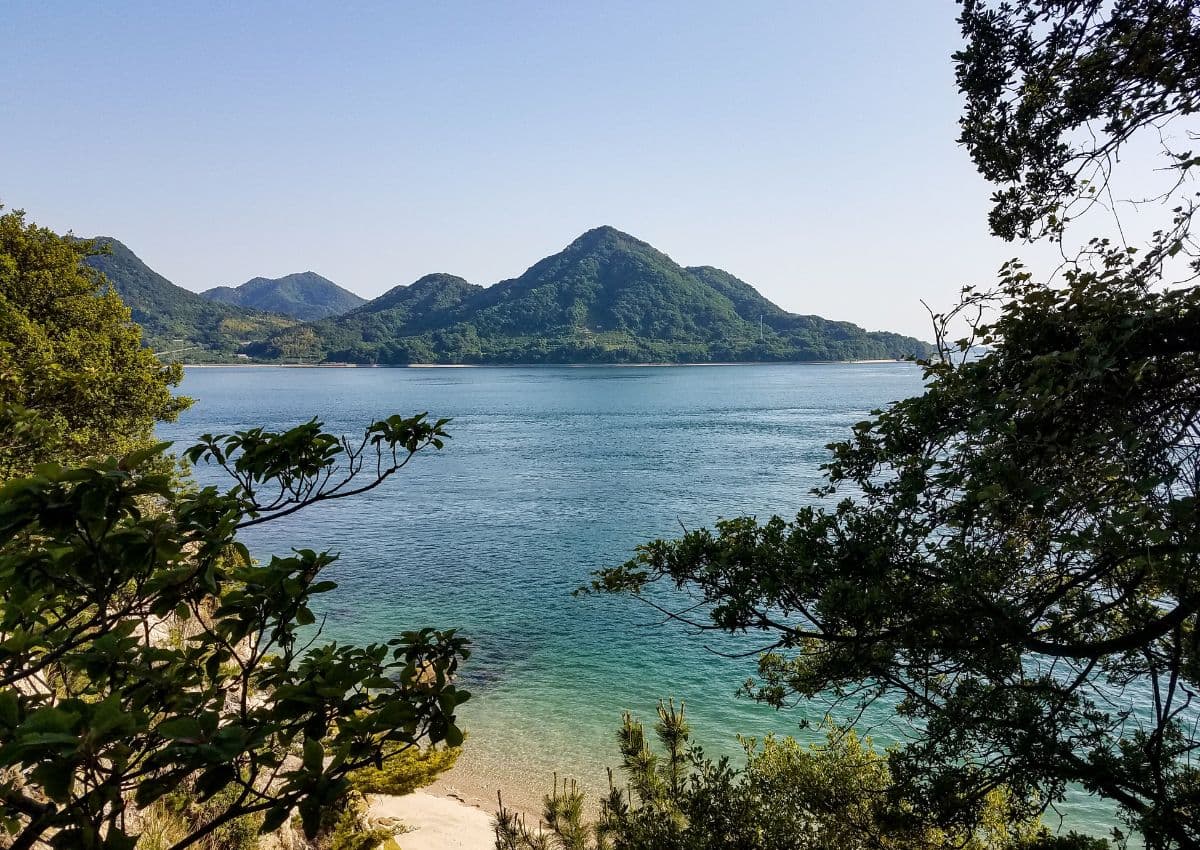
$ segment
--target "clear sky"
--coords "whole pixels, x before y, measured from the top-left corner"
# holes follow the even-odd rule
[[[650,242],[683,264],[715,264],[743,278],[786,309],[929,337],[922,300],[948,307],[962,283],[988,281],[1001,261],[1023,251],[988,236],[985,217],[990,191],[955,142],[960,105],[950,55],[960,43],[952,0],[869,2],[618,2],[90,3],[7,0],[0,13],[0,201],[57,230],[116,236],[170,280],[194,290],[311,269],[368,298],[434,270],[454,273],[484,285],[513,276],[592,226],[609,224]]]

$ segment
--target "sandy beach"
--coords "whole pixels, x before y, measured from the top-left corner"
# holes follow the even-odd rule
[[[405,850],[491,850],[494,846],[494,835],[492,827],[492,813],[453,798],[422,791],[418,791],[402,797],[386,796],[372,797],[370,807],[371,816],[376,819],[398,819],[410,830],[399,835],[397,840]]]
[[[426,788],[403,797],[372,795],[370,799],[370,815],[376,820],[396,819],[412,830],[398,835],[397,841],[404,850],[491,850],[494,846],[493,818],[497,807],[497,792],[501,790],[506,808],[518,813],[531,825],[540,823],[544,797],[554,780],[552,774],[544,777],[524,771],[502,757],[498,758],[468,747],[455,767]],[[588,793],[586,809],[593,816],[598,798],[594,790],[581,783]]]
[[[387,825],[387,819],[396,819],[412,831],[400,833],[396,840],[404,850],[491,850],[494,846],[493,818],[497,807],[497,792],[502,791],[506,807],[519,813],[531,824],[539,823],[546,781],[523,773],[505,760],[485,758],[483,753],[468,747],[455,767],[426,788],[404,796],[370,795],[370,811],[372,818]]]

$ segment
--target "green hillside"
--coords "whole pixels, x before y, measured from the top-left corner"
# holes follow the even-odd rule
[[[425,337],[430,331],[454,325],[462,320],[464,304],[484,289],[453,275],[430,274],[407,286],[397,286],[375,299],[343,316],[298,326],[276,334],[268,342],[249,347],[247,351],[258,357],[296,361],[322,361],[381,363],[442,362],[437,351]]]
[[[232,359],[243,344],[262,339],[296,323],[291,319],[212,301],[174,284],[150,268],[122,243],[110,237],[97,237],[94,241],[97,247],[106,247],[110,253],[90,257],[85,262],[104,274],[130,309],[135,322],[142,326],[145,344],[159,352],[171,352],[187,362],[201,362]]]
[[[687,268],[690,274],[728,298],[741,319],[753,325],[761,320],[764,341],[776,351],[781,343],[785,349],[791,349],[813,355],[790,358],[800,360],[824,360],[885,359],[927,355],[930,351],[930,345],[910,337],[887,331],[865,331],[853,323],[829,320],[815,315],[801,315],[789,313],[764,297],[749,284],[723,270],[709,266]],[[839,356],[847,350],[858,350],[865,353],[847,356]]]
[[[683,268],[652,246],[608,226],[585,232],[561,252],[538,262],[521,276],[483,289],[451,275],[430,275],[409,286],[399,287],[345,315],[284,330],[246,350],[259,357],[311,362],[332,361],[391,364],[416,363],[518,363],[804,361],[900,358],[929,352],[924,342],[897,334],[868,332],[852,324],[787,313],[731,274],[709,267]]]
[[[216,287],[200,293],[204,298],[251,309],[285,315],[303,321],[311,321],[346,313],[365,303],[365,299],[337,285],[321,275],[309,271],[272,279],[256,277],[236,287]]]

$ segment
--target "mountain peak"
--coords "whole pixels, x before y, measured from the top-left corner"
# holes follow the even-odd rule
[[[131,255],[134,253],[123,243],[114,237],[101,235],[90,237],[80,238],[79,241],[86,242],[90,242],[96,249],[113,253],[123,252]]]
[[[334,285],[329,279],[311,270],[300,272],[295,272],[277,278],[257,277],[251,279],[240,285],[238,289],[245,289],[253,285],[276,284],[299,282],[307,282]]]
[[[281,314],[305,321],[315,320],[345,313],[363,304],[365,300],[312,271],[289,274],[278,278],[255,277],[236,287],[216,287],[200,294],[209,300]]]
[[[289,319],[217,301],[241,299],[257,289],[292,302],[267,309],[312,304],[319,289],[340,290],[316,273],[301,273],[275,279],[258,278],[235,289],[227,287],[209,293],[210,300],[177,287],[149,269],[115,239],[101,238],[114,252],[87,260],[108,275],[157,350],[200,352],[187,358],[232,357],[235,351],[259,357],[338,362],[387,363],[510,363],[677,362],[874,359],[926,354],[929,347],[917,340],[886,333],[871,333],[848,323],[789,313],[728,272],[707,265],[684,268],[648,244],[609,225],[587,230],[562,251],[538,262],[519,277],[484,288],[447,273],[427,274],[352,310],[295,327]]]
[[[88,240],[109,251],[86,258],[85,263],[103,273],[130,308],[133,320],[142,326],[144,341],[153,348],[188,353],[186,359],[193,361],[232,356],[240,344],[270,334],[292,323],[281,316],[268,316],[231,304],[219,303],[177,286],[147,266],[130,248],[114,237],[98,236]]]
[[[567,251],[588,250],[595,250],[601,248],[626,247],[633,247],[639,249],[652,249],[651,245],[609,225],[603,225],[587,230],[567,246]]]
[[[425,275],[408,285],[410,287],[424,287],[454,285],[465,285],[470,286],[470,282],[459,276],[447,273],[431,273]]]
[[[446,273],[431,273],[423,276],[409,284],[397,285],[376,298],[356,308],[347,316],[358,317],[367,317],[398,310],[406,316],[415,309],[419,312],[430,308],[447,309],[458,304],[468,296],[482,289],[461,277]]]

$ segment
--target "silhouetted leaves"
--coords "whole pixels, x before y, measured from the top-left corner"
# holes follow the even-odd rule
[[[53,836],[54,847],[111,848],[130,846],[126,806],[144,807],[184,786],[211,810],[180,847],[245,815],[264,812],[266,830],[298,810],[306,830],[324,828],[320,813],[335,810],[351,789],[352,774],[439,742],[462,743],[454,712],[469,695],[453,682],[467,643],[453,632],[422,629],[367,647],[313,643],[311,598],[336,586],[319,577],[335,556],[305,548],[255,564],[236,536],[239,527],[375,487],[427,446],[442,446],[444,421],[431,424],[423,415],[380,420],[355,443],[328,435],[314,422],[277,434],[260,429],[209,437],[185,453],[194,461],[213,460],[235,477],[233,489],[179,490],[157,462],[163,446],[77,469],[44,464],[32,477],[10,481],[0,491],[0,803],[16,848]],[[9,411],[18,420],[31,414]]]

